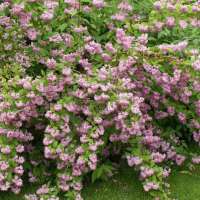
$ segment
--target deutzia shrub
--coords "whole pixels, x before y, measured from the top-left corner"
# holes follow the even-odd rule
[[[36,183],[42,186],[33,194],[28,194],[24,197],[28,200],[58,200],[64,197],[70,200],[82,200],[81,193],[85,176],[96,170],[117,154],[118,159],[125,159],[130,167],[138,171],[139,177],[143,184],[144,190],[157,199],[171,199],[166,178],[170,175],[171,166],[195,163],[199,165],[200,161],[197,151],[192,151],[191,147],[200,145],[200,56],[199,49],[200,21],[199,17],[200,7],[200,1],[171,0],[151,1],[143,1],[144,5],[137,1],[71,0],[7,0],[0,4],[0,60],[1,64],[0,73],[0,152],[0,190],[19,193],[27,177],[30,183]]]

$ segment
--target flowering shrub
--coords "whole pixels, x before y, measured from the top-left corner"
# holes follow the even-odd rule
[[[198,35],[200,35],[200,22],[198,18],[200,9],[200,2],[179,0],[145,1],[146,9],[141,10],[142,6],[137,1],[71,0],[8,0],[0,4],[0,36],[1,40],[0,53],[1,68],[0,123],[0,190],[5,191],[10,190],[18,194],[23,186],[23,181],[27,176],[29,182],[42,185],[34,194],[24,196],[28,200],[58,200],[63,197],[70,200],[82,200],[81,193],[84,176],[90,172],[95,176],[96,170],[101,169],[109,171],[113,168],[106,165],[106,161],[117,154],[119,158],[126,158],[128,165],[138,171],[145,191],[149,191],[151,195],[157,199],[171,199],[166,179],[169,175],[173,164],[180,166],[184,163],[200,164],[200,157],[189,150],[191,146],[200,144],[200,59]]]

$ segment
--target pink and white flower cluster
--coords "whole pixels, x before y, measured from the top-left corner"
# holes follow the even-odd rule
[[[38,182],[42,185],[35,193],[24,196],[28,200],[59,200],[59,196],[64,196],[71,200],[82,200],[81,192],[85,175],[96,170],[105,160],[116,154],[122,159],[126,158],[129,166],[139,171],[139,178],[143,183],[144,190],[161,199],[170,199],[166,186],[165,178],[169,176],[171,171],[170,166],[174,164],[180,166],[190,159],[193,164],[200,164],[199,155],[195,154],[192,159],[189,152],[183,150],[189,142],[200,145],[200,53],[189,37],[182,38],[181,34],[185,34],[192,29],[199,33],[200,23],[198,17],[200,9],[199,1],[192,3],[183,3],[173,0],[153,1],[154,10],[146,16],[142,16],[133,5],[132,1],[124,0],[116,4],[111,1],[101,0],[86,1],[70,0],[61,1],[51,0],[38,1],[34,0],[16,2],[11,0],[0,3],[0,59],[1,63],[0,76],[0,190],[19,193],[23,185],[23,175],[27,174],[30,183]]]

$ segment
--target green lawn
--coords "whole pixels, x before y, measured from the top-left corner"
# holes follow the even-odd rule
[[[135,174],[131,168],[125,168],[120,171],[120,173],[107,182],[101,183],[97,183],[89,186],[84,190],[83,195],[85,198],[85,200],[152,200],[147,194],[143,192],[141,183],[138,181],[136,173]],[[168,182],[171,184],[171,190],[173,193],[173,197],[177,200],[200,200],[200,170],[197,170],[190,174],[182,173],[178,170],[174,170]]]
[[[138,181],[136,173],[130,168],[125,167],[120,170],[119,174],[116,175],[106,182],[97,182],[94,184],[89,185],[85,188],[83,192],[83,196],[85,200],[152,200],[147,194],[143,192],[141,183]],[[200,200],[200,170],[197,170],[190,174],[182,173],[176,169],[171,176],[169,181],[171,185],[171,189],[173,192],[173,196],[178,200]],[[0,200],[23,200],[23,196],[21,195],[16,196],[9,193],[0,193]],[[26,187],[24,191],[31,191],[33,187]]]

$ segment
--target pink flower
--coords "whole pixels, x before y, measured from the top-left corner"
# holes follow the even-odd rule
[[[186,158],[185,157],[185,156],[180,155],[176,155],[175,162],[176,160],[177,165],[180,165],[178,166],[182,165]]]
[[[200,156],[196,156],[198,157],[193,157],[192,159],[192,163],[196,164],[200,164]]]
[[[140,176],[142,180],[147,178],[153,175],[154,174],[154,170],[150,168],[146,168],[142,167],[141,168]]]
[[[24,9],[24,4],[16,4],[12,6],[11,12],[16,15],[20,15],[20,14]]]
[[[39,17],[46,22],[47,22],[53,19],[54,16],[53,13],[50,12],[50,11],[46,11]]]
[[[62,74],[65,76],[70,76],[71,74],[71,68],[65,68],[62,70]]]
[[[122,1],[118,6],[118,9],[128,12],[132,11],[133,9],[131,5],[127,2],[126,1]]]
[[[67,47],[71,47],[72,45],[72,36],[70,34],[64,33],[66,34],[62,34],[62,38],[65,43]]]
[[[23,175],[24,171],[23,166],[19,165],[21,166],[18,166],[14,168],[14,172],[19,175]]]
[[[91,54],[93,55],[96,54],[101,54],[102,52],[101,44],[97,43],[93,41],[89,42],[89,43],[85,45],[85,49]]]
[[[27,35],[30,40],[36,40],[38,34],[36,30],[33,28],[31,28],[27,30]]]
[[[157,32],[161,31],[164,26],[164,23],[162,22],[157,21],[155,24],[155,27]]]
[[[126,19],[127,15],[128,14],[124,13],[118,12],[120,13],[116,13],[116,14],[111,16],[111,19],[119,21],[124,21]]]
[[[147,192],[151,190],[158,190],[159,189],[159,185],[153,182],[148,182],[143,186],[145,191]]]
[[[77,194],[76,199],[74,200],[83,200],[83,199],[80,194]]]
[[[167,108],[167,111],[171,117],[172,116],[175,114],[175,108],[170,106]]]
[[[186,21],[182,20],[180,20],[179,23],[180,27],[183,29],[187,28],[188,24]]]
[[[25,152],[24,151],[24,146],[23,145],[19,145],[16,147],[16,151],[19,153]]]
[[[0,169],[3,171],[7,170],[9,167],[8,163],[4,161],[0,161]]]
[[[181,5],[180,10],[183,14],[184,13],[188,12],[188,6],[186,5]]]
[[[123,47],[126,51],[127,50],[130,48],[131,48],[132,44],[134,38],[131,36],[126,36],[125,33],[123,29],[117,29],[116,32],[117,41],[120,45],[121,43]]]
[[[158,10],[162,9],[163,3],[162,5],[161,1],[155,1],[157,2],[153,2],[155,3],[153,4],[156,9]]]
[[[185,124],[186,122],[186,117],[184,113],[179,112],[178,114],[178,118],[181,123]]]
[[[107,43],[106,43],[105,47],[107,50],[113,54],[114,54],[118,51],[113,47],[113,44],[109,42]]]
[[[196,60],[193,64],[193,68],[198,71],[200,71],[200,59],[198,60]]]
[[[92,3],[95,7],[99,8],[103,8],[105,5],[105,4],[104,0],[93,0]]]
[[[166,21],[166,25],[170,28],[172,28],[175,24],[175,18],[173,17],[167,17]]]
[[[165,178],[169,176],[171,171],[171,169],[164,169],[163,172],[163,177]]]
[[[48,59],[46,64],[49,69],[55,69],[56,65],[56,61],[52,58],[50,59]]]
[[[76,0],[64,0],[64,2],[68,4],[73,8],[78,9],[80,6],[79,2]]]
[[[106,62],[110,62],[112,59],[113,58],[109,55],[105,53],[104,54],[103,52],[102,57],[105,63]]]
[[[152,159],[153,159],[155,163],[159,163],[163,162],[166,156],[165,154],[162,154],[158,152],[154,153],[152,153]]]
[[[41,194],[47,194],[49,191],[49,189],[47,185],[44,185],[36,191],[36,194],[40,195]]]
[[[128,164],[130,167],[140,165],[142,163],[142,159],[141,159],[138,157],[127,156]]]
[[[92,154],[89,156],[89,160],[90,159],[92,163],[97,163],[97,155],[96,154]]]
[[[1,148],[1,153],[6,154],[10,154],[11,152],[11,150],[9,146],[8,146]]]

